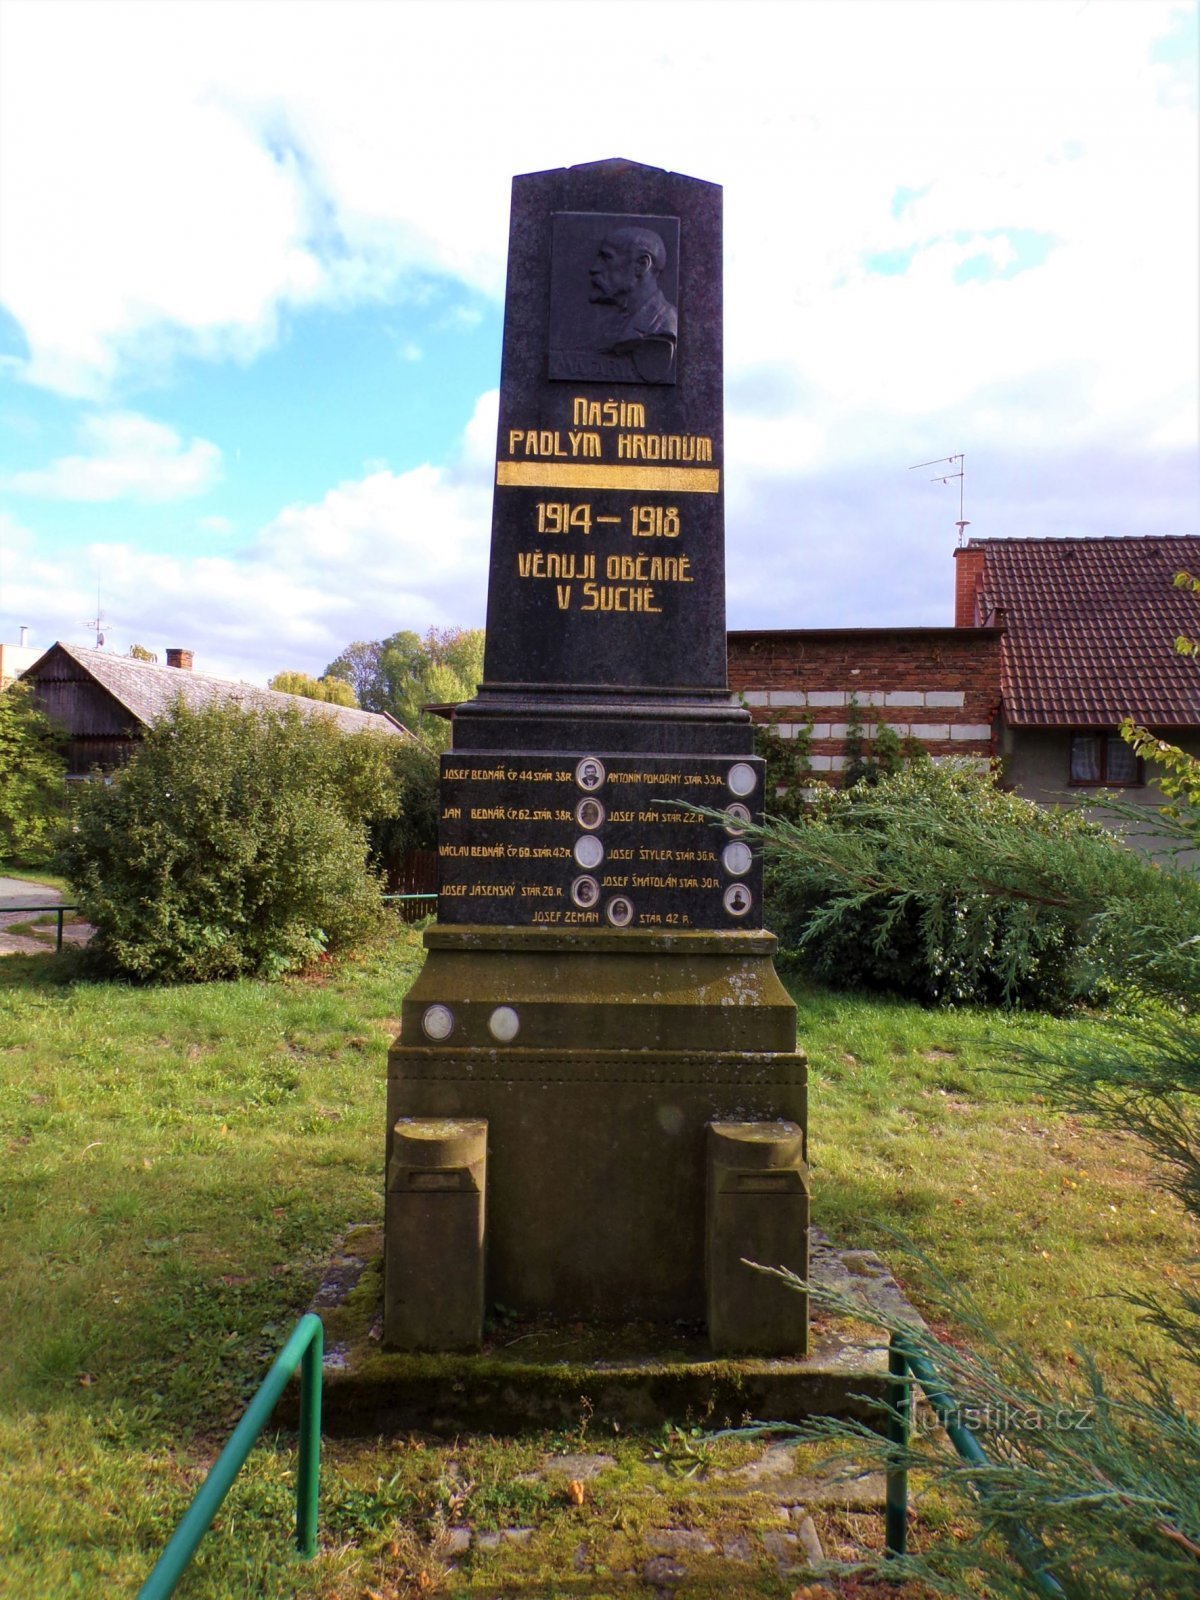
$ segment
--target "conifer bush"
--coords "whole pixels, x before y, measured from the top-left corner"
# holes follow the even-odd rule
[[[923,763],[873,784],[820,792],[802,821],[773,823],[766,831],[767,919],[786,951],[823,983],[903,994],[926,1002],[996,1004],[1058,1010],[1095,991],[1111,969],[1104,946],[1129,926],[1185,927],[1200,919],[1200,888],[1190,876],[1164,873],[1077,811],[1049,811],[999,788],[994,775],[960,763]],[[1160,941],[1145,959],[1162,962],[1174,945]]]
[[[375,734],[342,735],[328,719],[252,712],[225,704],[191,711],[181,702],[147,736],[127,765],[110,781],[84,786],[58,865],[73,885],[82,915],[97,927],[92,956],[107,970],[139,980],[197,981],[255,975],[273,976],[302,966],[324,951],[348,946],[367,932],[380,916],[380,882],[367,862],[368,822],[395,813],[394,740]]]
[[[808,830],[775,823],[761,831],[806,946],[822,944],[828,929],[845,942],[856,924],[867,937],[914,928],[918,947],[944,949],[938,930],[950,923],[962,966],[970,972],[990,939],[1020,979],[1031,920],[1046,919],[1074,944],[1074,973],[1064,964],[1064,994],[1079,990],[1100,973],[1128,1002],[1103,1033],[1019,1059],[1052,1104],[1139,1140],[1155,1160],[1157,1183],[1200,1219],[1200,876],[1200,761],[1130,724],[1122,731],[1140,754],[1156,758],[1167,805],[1154,815],[1155,831],[1171,834],[1181,854],[1154,863],[1074,814],[1041,813],[962,771],[929,768],[830,800]],[[827,1419],[807,1431],[843,1442],[858,1467],[905,1468],[961,1502],[974,1528],[936,1539],[887,1570],[957,1600],[1015,1600],[1034,1592],[1062,1594],[1066,1600],[1190,1600],[1200,1592],[1200,1425],[1194,1385],[1174,1387],[1161,1372],[1132,1359],[1103,1374],[1084,1346],[1075,1348],[1075,1378],[1062,1379],[1031,1360],[1019,1338],[1001,1339],[970,1300],[943,1278],[935,1303],[970,1336],[970,1345],[881,1317],[930,1363],[989,1458],[986,1466],[962,1461],[939,1433],[921,1430],[901,1449],[863,1425]],[[1173,1275],[1163,1294],[1131,1297],[1193,1372],[1200,1368],[1200,1293]],[[1147,827],[1145,809],[1109,800],[1108,814],[1135,834]],[[838,1310],[839,1295],[810,1285],[817,1303]],[[1021,919],[994,936],[995,916],[1003,909]]]

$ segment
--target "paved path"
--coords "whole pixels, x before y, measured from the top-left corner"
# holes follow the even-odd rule
[[[38,953],[54,947],[55,926],[52,922],[46,924],[46,938],[36,938],[23,934],[8,933],[7,929],[14,924],[28,923],[31,915],[25,907],[56,905],[64,899],[59,890],[21,878],[0,876],[0,955],[15,953]],[[89,924],[77,923],[64,927],[64,940],[73,943],[85,943],[94,931]]]

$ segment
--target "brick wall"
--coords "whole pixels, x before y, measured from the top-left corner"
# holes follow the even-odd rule
[[[987,761],[995,752],[992,733],[1000,702],[1000,630],[991,628],[920,628],[823,630],[739,631],[727,635],[730,691],[744,699],[756,724],[778,718],[777,732],[792,737],[807,715],[813,717],[813,775],[829,779],[843,767],[848,701],[855,694],[866,738],[872,738],[879,724],[886,721],[901,737],[916,736],[933,759],[968,756]]]
[[[984,548],[968,545],[955,550],[955,626],[960,628],[976,626],[977,597],[983,581],[986,552]]]

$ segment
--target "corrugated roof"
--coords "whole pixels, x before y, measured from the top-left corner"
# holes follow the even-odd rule
[[[344,707],[182,669],[139,660],[59,641],[56,647],[70,657],[144,725],[154,725],[181,698],[192,710],[214,703],[232,703],[252,709],[278,712],[293,708],[305,717],[319,716],[330,719],[344,732],[374,731],[412,739],[410,731],[390,715]]]
[[[1200,727],[1200,663],[1175,651],[1176,637],[1200,635],[1200,601],[1191,593],[1173,586],[1174,575],[1182,569],[1200,577],[1200,538],[1183,535],[1133,538],[971,539],[968,547],[985,550],[980,613],[985,622],[1003,619],[1002,688],[1006,719],[1011,725],[1113,727],[1128,716],[1155,728]]]

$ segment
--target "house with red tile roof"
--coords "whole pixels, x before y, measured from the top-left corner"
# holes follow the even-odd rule
[[[884,723],[921,744],[931,759],[1003,760],[1004,781],[1020,793],[1043,804],[1073,802],[1105,787],[1150,807],[1161,802],[1153,764],[1140,763],[1117,731],[1127,715],[1191,753],[1200,754],[1200,662],[1175,650],[1176,637],[1200,636],[1200,599],[1173,583],[1179,570],[1200,576],[1200,536],[973,539],[955,553],[955,626],[943,628],[740,630],[728,634],[729,685],[759,724],[770,723],[783,738],[808,728],[815,781],[839,781],[848,724],[857,719],[868,742]]]
[[[1118,734],[1127,716],[1192,753],[1200,754],[1200,662],[1175,650],[1175,639],[1200,635],[1200,602],[1191,591],[1174,585],[1178,571],[1200,575],[1200,536],[1119,538],[973,539],[956,552],[955,626],[965,630],[1000,630],[998,745],[1007,782],[1022,794],[1043,803],[1065,802],[1102,788],[1120,790],[1131,801],[1160,802],[1153,775]]]

